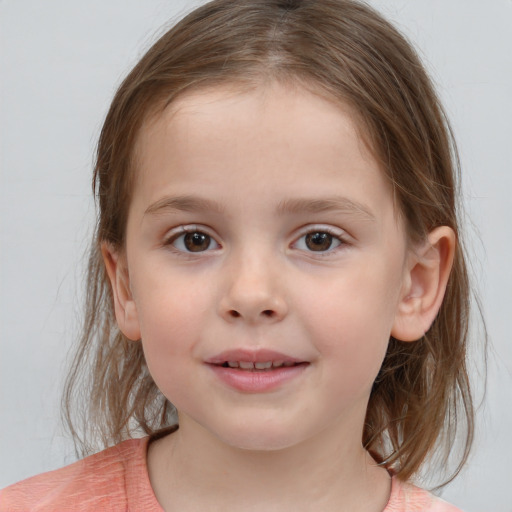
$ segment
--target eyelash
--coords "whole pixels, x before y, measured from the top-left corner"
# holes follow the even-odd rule
[[[344,232],[325,226],[314,226],[308,227],[307,231],[302,234],[291,246],[297,246],[304,239],[304,245],[307,243],[305,238],[309,235],[324,234],[331,236],[331,242],[329,247],[324,251],[317,251],[305,249],[299,249],[309,254],[320,257],[326,257],[331,255],[342,247],[349,245]],[[337,243],[333,248],[332,244],[337,242]]]
[[[163,245],[171,247],[176,252],[180,254],[191,255],[207,252],[221,248],[221,246],[213,237],[200,227],[195,226],[181,226],[178,232],[174,232],[165,240]],[[323,226],[313,226],[298,237],[290,246],[297,249],[297,245],[303,240],[305,246],[308,235],[327,235],[330,237],[329,246],[326,250],[317,251],[306,248],[299,248],[301,251],[321,257],[325,257],[331,254],[341,247],[349,245],[347,240],[345,234],[331,228]],[[208,238],[208,246],[203,250],[193,251],[189,250],[184,246],[187,235],[202,235]],[[182,238],[182,248],[177,248],[176,243]],[[201,242],[200,238],[196,241]],[[212,244],[216,246],[211,248]],[[332,247],[333,243],[337,244]]]
[[[180,254],[193,255],[197,253],[208,252],[211,248],[212,243],[216,245],[215,249],[221,248],[219,243],[215,241],[214,237],[207,233],[206,230],[194,225],[195,226],[179,226],[178,231],[173,233],[165,240],[163,245],[171,247],[174,251]],[[188,235],[203,235],[209,238],[209,243],[207,248],[203,251],[190,251],[185,248],[179,248],[175,245],[177,241],[183,238],[183,245],[185,242],[185,237]]]

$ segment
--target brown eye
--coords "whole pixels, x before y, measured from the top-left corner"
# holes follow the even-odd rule
[[[351,244],[347,241],[348,235],[340,228],[336,228],[319,229],[321,227],[311,226],[311,229],[308,233],[307,231],[292,244],[292,248],[310,254],[315,253],[319,256],[327,256],[336,254],[338,250],[348,246]],[[333,229],[333,233],[329,230]]]
[[[170,245],[179,252],[186,253],[198,253],[214,250],[220,248],[219,244],[209,235],[203,232],[197,231],[182,232],[174,236],[166,242],[166,245]]]
[[[333,237],[331,234],[324,232],[314,232],[306,235],[305,238],[305,243],[308,249],[312,251],[326,251],[330,249],[333,243]]]
[[[185,248],[190,252],[201,252],[206,250],[210,247],[211,243],[211,238],[209,235],[199,232],[194,232],[185,234],[183,241]]]

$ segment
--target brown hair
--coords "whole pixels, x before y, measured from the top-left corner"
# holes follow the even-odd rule
[[[458,472],[467,458],[473,435],[473,409],[465,360],[470,306],[470,290],[458,223],[457,183],[459,170],[456,149],[446,117],[423,66],[409,43],[384,19],[364,3],[351,0],[214,0],[189,14],[155,43],[120,85],[108,113],[99,140],[93,186],[99,202],[99,217],[90,255],[84,329],[64,394],[65,413],[74,436],[79,436],[72,420],[73,401],[90,404],[82,417],[85,432],[108,446],[141,431],[152,434],[176,422],[173,407],[156,387],[146,367],[141,344],[127,340],[116,326],[110,288],[99,250],[104,240],[122,249],[135,165],[133,151],[139,131],[149,115],[163,109],[184,91],[223,84],[254,86],[274,80],[301,84],[353,108],[359,118],[365,138],[392,184],[397,206],[405,220],[410,240],[422,240],[435,226],[450,226],[459,238],[454,264],[442,308],[427,335],[412,344],[391,339],[385,360],[371,392],[362,441],[374,458],[406,481],[417,472],[425,460],[440,447],[449,453],[461,415],[466,428]],[[86,453],[89,448],[86,435],[81,441]]]

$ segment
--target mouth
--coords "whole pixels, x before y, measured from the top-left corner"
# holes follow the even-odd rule
[[[260,348],[258,349],[234,349],[224,351],[204,361],[208,364],[220,367],[250,371],[269,371],[282,368],[288,368],[296,366],[310,364],[307,361],[272,350]]]
[[[305,362],[296,362],[290,361],[276,360],[274,361],[253,362],[251,361],[225,361],[217,366],[245,371],[261,372],[262,371],[270,371],[281,368],[289,368],[300,365],[305,365],[309,363]]]
[[[205,361],[207,365],[211,368],[218,379],[230,388],[240,392],[249,393],[263,393],[272,391],[282,388],[301,376],[310,364],[310,362],[271,350],[264,349],[254,350],[247,350],[242,349],[225,351]]]

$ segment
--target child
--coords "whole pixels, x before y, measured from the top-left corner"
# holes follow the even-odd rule
[[[0,493],[0,510],[248,510],[453,511],[458,510],[409,483],[432,454],[449,450],[457,420],[466,419],[465,447],[455,474],[467,458],[472,436],[473,412],[465,364],[469,303],[469,288],[457,221],[455,148],[442,109],[418,58],[403,37],[368,6],[352,0],[215,0],[190,14],[156,43],[123,82],[114,99],[100,137],[93,185],[99,201],[99,218],[89,266],[88,306],[83,336],[66,389],[68,412],[72,398],[89,397],[87,429],[111,448],[62,469],[15,484]],[[82,388],[80,377],[86,368],[93,371],[89,388]],[[128,440],[142,430],[147,437]]]

